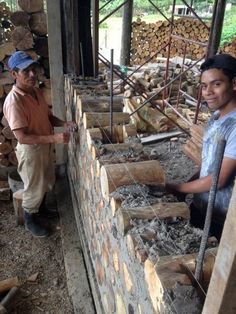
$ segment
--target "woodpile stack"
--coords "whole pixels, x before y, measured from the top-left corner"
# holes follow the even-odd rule
[[[167,57],[167,49],[163,47],[168,43],[170,35],[170,27],[168,21],[159,21],[155,23],[147,23],[139,19],[133,23],[132,35],[131,64],[140,64],[142,63],[155,53],[160,50],[159,56]],[[179,18],[174,21],[174,28],[173,33],[184,38],[190,39],[204,43],[208,41],[209,32],[201,22],[196,19],[186,18]],[[197,44],[187,44],[187,57],[193,59],[193,60],[201,58],[204,54],[204,48]],[[183,56],[184,48],[184,42],[180,40],[173,40],[172,43],[170,53],[171,57],[178,55],[179,56]]]
[[[65,78],[65,90],[67,114],[67,119],[75,119],[79,125],[79,134],[74,134],[69,145],[69,174],[76,219],[81,235],[83,249],[97,308],[106,314],[115,313],[164,313],[164,309],[168,304],[166,297],[174,288],[177,281],[192,289],[192,283],[184,269],[183,265],[187,265],[193,272],[199,245],[200,234],[188,224],[190,214],[186,203],[179,203],[174,196],[165,193],[165,174],[159,162],[143,152],[141,144],[134,141],[130,144],[120,142],[128,121],[122,119],[113,127],[120,129],[120,137],[111,139],[108,126],[104,125],[97,127],[95,122],[85,128],[84,122],[87,122],[87,113],[93,114],[93,121],[106,121],[100,117],[108,110],[106,105],[101,105],[103,111],[99,112],[92,109],[99,108],[99,96],[93,96],[96,100],[92,103],[91,96],[82,96],[79,86],[73,84],[69,76]],[[205,259],[203,271],[204,282],[208,284],[216,253],[216,249],[208,249]],[[182,233],[175,240],[171,238],[172,230],[175,235],[178,230],[188,230],[187,234]],[[188,249],[183,249],[178,241],[184,238],[188,239],[188,245],[184,244]],[[137,139],[133,131],[131,138],[127,130],[126,140]],[[161,248],[160,243],[167,241],[166,245]],[[100,102],[104,104],[106,100],[103,96]],[[158,194],[152,195],[153,189]]]
[[[226,53],[231,55],[235,57],[236,57],[236,37],[234,37],[231,42],[226,44],[220,49],[221,53]]]
[[[5,98],[11,89],[14,81],[8,71],[7,62],[12,53],[18,50],[22,50],[29,54],[32,58],[40,63],[41,67],[38,77],[39,82],[39,86],[42,90],[47,103],[51,108],[51,92],[49,74],[48,49],[47,40],[47,29],[46,14],[44,11],[43,0],[36,0],[32,1],[26,0],[18,0],[18,5],[22,11],[11,12],[5,2],[0,3],[1,34],[0,39],[0,117],[1,121],[0,128],[0,165],[5,167],[18,164],[15,156],[14,149],[16,145],[16,141],[13,134],[9,129],[6,121],[3,117],[2,109]]]

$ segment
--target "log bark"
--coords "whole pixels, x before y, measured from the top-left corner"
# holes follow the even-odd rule
[[[12,150],[13,149],[10,143],[11,142],[3,142],[5,143],[1,143],[0,146],[0,154],[5,154],[3,155],[9,154]]]
[[[43,0],[18,0],[18,4],[20,8],[24,11],[28,13],[33,13],[43,11]]]
[[[110,114],[108,113],[87,112],[86,112],[83,115],[83,120],[84,128],[86,129],[94,127],[100,127],[109,126],[110,120]],[[113,115],[113,123],[116,124],[124,124],[129,123],[130,118],[128,113],[120,113],[114,112]]]
[[[102,194],[105,199],[109,199],[110,193],[114,191],[117,187],[125,185],[130,185],[136,183],[144,184],[149,185],[154,185],[160,187],[160,189],[163,189],[165,185],[165,177],[163,169],[161,167],[159,162],[155,160],[150,160],[152,161],[147,161],[122,164],[118,164],[106,165],[102,166],[101,171],[101,188]]]
[[[133,289],[133,284],[131,276],[129,271],[128,268],[127,264],[124,261],[123,266],[124,279],[126,288],[129,293],[132,293]]]
[[[22,206],[23,194],[24,190],[22,189],[19,190],[13,193],[13,202],[17,225],[23,225],[24,223],[23,209]]]
[[[18,277],[14,277],[10,278],[3,280],[0,281],[0,294],[8,291],[13,287],[17,287],[20,286],[20,281],[19,283]]]
[[[190,217],[190,212],[188,206],[184,201],[179,203],[157,203],[150,206],[143,207],[129,208],[119,208],[116,215],[117,217],[117,229],[121,235],[125,235],[128,230],[132,228],[131,220],[136,218],[139,219],[148,219],[150,220],[157,217],[157,218],[162,219],[180,217],[189,221]]]

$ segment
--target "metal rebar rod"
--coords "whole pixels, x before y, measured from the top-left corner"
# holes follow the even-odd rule
[[[99,25],[102,23],[108,18],[112,15],[118,10],[126,3],[130,0],[127,0],[125,1],[116,8],[106,16],[100,21],[99,20]]]
[[[147,63],[153,59],[160,51],[165,49],[168,45],[168,43],[162,47],[156,52],[146,60],[139,66],[133,71],[132,72],[130,75],[126,76],[126,79],[128,79],[141,68]],[[115,88],[114,86],[114,91],[117,88],[121,85],[122,85],[123,81],[122,83],[119,83]]]
[[[151,0],[148,0],[150,4],[152,4],[155,9],[167,20],[170,24],[173,24],[171,20],[167,17],[166,16]]]
[[[193,14],[205,27],[207,30],[210,30],[210,26],[209,28],[206,23],[201,19],[191,6],[184,0],[182,0],[182,1]]]
[[[209,234],[210,227],[212,219],[213,210],[216,196],[217,187],[224,153],[226,142],[227,141],[223,138],[222,138],[218,140],[217,146],[217,150],[215,156],[215,162],[213,171],[212,176],[212,181],[210,190],[209,195],[207,208],[205,222],[199,252],[197,259],[195,274],[195,278],[198,282],[199,281],[202,273],[203,262],[207,243],[207,241]]]
[[[99,8],[99,12],[100,11],[104,8],[112,1],[114,0],[110,0],[106,2],[103,6]]]
[[[110,131],[111,143],[113,139],[113,72],[114,68],[113,63],[114,55],[114,51],[115,50],[111,49],[110,54]]]
[[[172,119],[162,110],[155,104],[154,104],[150,101],[154,107],[163,115],[167,118],[175,125],[185,133],[189,136],[190,136],[190,133],[179,125],[176,121]],[[113,69],[114,73],[119,77],[125,80],[128,85],[132,87],[137,93],[145,99],[148,100],[148,96],[141,93],[130,83],[124,79],[120,73],[117,70]],[[106,65],[108,68],[109,66],[109,61],[105,61],[101,59],[103,58],[99,57],[100,61]],[[102,56],[105,60],[106,60],[106,58]],[[148,101],[144,104],[147,104],[149,101]],[[133,113],[130,114],[130,115],[131,116]]]
[[[178,75],[172,80],[164,86],[157,92],[153,95],[143,102],[143,104],[142,104],[129,115],[132,115],[138,111],[143,107],[149,102],[153,99],[164,90],[180,77],[182,75],[183,75],[189,70],[193,67],[200,61],[204,58],[202,56],[202,58],[196,61],[190,66],[188,68]]]
[[[84,66],[84,62],[83,47],[82,42],[80,42],[80,50],[81,64],[82,75],[83,81],[85,81],[85,77]]]
[[[206,43],[201,42],[186,38],[183,37],[175,34],[171,34],[172,38],[177,40],[181,40],[192,44],[198,44],[196,45],[207,47],[208,45],[207,41]]]

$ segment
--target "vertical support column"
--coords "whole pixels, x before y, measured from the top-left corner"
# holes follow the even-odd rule
[[[131,38],[132,26],[133,6],[133,0],[130,0],[124,4],[123,10],[122,29],[122,35],[121,50],[121,54],[120,61],[121,65],[130,65],[130,58]]]
[[[49,59],[50,71],[51,87],[52,95],[53,113],[60,118],[65,119],[64,91],[64,77],[63,70],[62,51],[61,28],[61,17],[60,2],[56,0],[47,1],[47,14],[48,18],[47,22],[48,26],[48,37]],[[65,154],[63,151],[63,147],[59,146],[56,152],[56,160],[57,164],[63,164],[65,161]]]
[[[74,70],[73,72],[77,77],[80,73],[80,55],[79,50],[80,52],[79,33],[79,27],[78,8],[78,2],[77,0],[73,0],[72,7],[73,17],[72,15],[73,23],[73,47],[73,68]]]
[[[93,67],[94,77],[97,77],[98,73],[98,58],[99,40],[99,0],[92,0],[92,28],[93,36],[92,34],[93,42]]]
[[[236,243],[234,239],[236,238],[236,229],[235,225],[236,217],[236,184],[234,187],[222,235],[211,279],[206,298],[202,314],[207,314],[211,313],[218,314],[234,314],[236,311],[236,297],[235,299],[236,291]]]
[[[73,73],[74,62],[73,57],[73,25],[71,15],[72,17],[72,0],[61,0],[62,12],[61,11],[62,22],[61,20],[62,28],[61,27],[62,37],[63,59],[64,71],[66,73]],[[47,6],[50,6],[49,2],[51,2],[52,1],[47,1]],[[53,12],[51,13],[52,17],[54,13]],[[78,30],[74,30],[74,32],[76,31]]]
[[[209,40],[208,50],[207,53],[207,57],[210,57],[217,53],[217,51],[219,47],[221,36],[224,18],[225,9],[226,5],[226,0],[215,0],[215,2],[214,7],[215,5],[214,11]]]

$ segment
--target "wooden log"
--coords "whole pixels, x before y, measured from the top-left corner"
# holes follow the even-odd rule
[[[11,36],[14,47],[18,49],[19,50],[25,50],[33,48],[33,37],[29,29],[25,27],[21,26],[17,26],[13,31]]]
[[[15,214],[16,220],[17,225],[23,225],[24,223],[24,218],[22,204],[24,190],[22,189],[19,190],[13,193],[13,202]]]
[[[19,287],[20,285],[20,281],[19,283],[18,277],[14,277],[10,278],[3,280],[0,281],[0,294],[3,293],[7,292],[8,291],[13,287]]]
[[[161,189],[163,189],[165,185],[165,177],[164,172],[159,162],[155,160],[146,161],[130,163],[106,165],[102,166],[101,171],[101,188],[102,194],[105,199],[109,199],[110,193],[114,191],[117,187],[125,185],[130,185],[136,183],[158,186]]]
[[[6,139],[11,140],[15,139],[14,133],[12,132],[9,126],[7,126],[2,129],[2,133]]]
[[[139,143],[121,143],[117,144],[105,144],[100,147],[94,146],[93,145],[91,152],[93,160],[101,156],[101,151],[102,151],[106,154],[117,152],[127,151],[130,149],[137,153],[141,153],[143,150],[143,145]]]
[[[13,149],[10,142],[3,142],[5,143],[1,143],[0,146],[0,154],[5,154],[3,155],[9,154],[12,150]]]
[[[8,167],[9,166],[9,162],[8,157],[7,159],[4,155],[0,155],[0,166],[3,167]],[[2,145],[1,143],[0,145]]]
[[[87,143],[89,150],[91,150],[95,141],[101,141],[103,140],[103,136],[101,130],[98,128],[92,128],[94,129],[90,129],[86,130]]]
[[[30,17],[26,12],[22,11],[16,11],[11,14],[10,19],[11,22],[15,27],[20,26],[28,26],[29,21]]]
[[[43,11],[43,0],[18,0],[18,4],[20,8],[24,11],[28,13],[33,13]]]
[[[102,97],[97,99],[85,98],[79,98],[78,96],[77,101],[77,106],[79,114],[79,117],[83,118],[82,117],[84,112],[109,112],[110,110],[110,106],[109,99],[103,98]],[[113,99],[113,112],[122,112],[123,106],[123,104],[121,98]]]
[[[132,228],[131,220],[136,218],[139,219],[153,219],[156,217],[162,219],[180,217],[189,221],[190,217],[190,212],[188,207],[185,202],[180,202],[178,203],[157,203],[150,206],[131,208],[119,208],[116,215],[117,217],[117,229],[121,235],[125,235],[128,230]]]
[[[123,199],[119,198],[112,197],[110,200],[110,205],[112,212],[113,217],[117,211],[121,206],[122,200]]]
[[[83,115],[83,120],[84,128],[86,129],[94,127],[100,127],[109,126],[110,116],[110,114],[108,113],[87,112],[86,112]],[[113,115],[113,123],[116,124],[124,124],[128,123],[130,118],[128,113],[124,113],[114,112]]]
[[[7,181],[0,181],[0,200],[10,200],[11,195],[10,191],[11,192],[9,185]]]
[[[47,33],[47,25],[46,14],[43,12],[39,12],[37,13],[31,14],[29,21],[29,26],[32,32],[37,35],[40,36],[45,36]]]
[[[191,280],[186,273],[184,269],[181,265],[192,262],[194,263],[196,262],[197,254],[186,254],[188,255],[176,256],[166,256],[160,257],[157,263],[155,264],[147,258],[146,262],[144,264],[144,268],[145,280],[148,287],[149,294],[154,308],[158,313],[162,311],[164,305],[163,302],[163,297],[166,291],[173,288],[177,281],[182,284],[186,285],[190,285],[192,284]],[[212,259],[215,258],[216,248],[212,249],[208,249],[205,254],[203,272],[203,274],[206,268],[208,273],[209,271],[208,263],[213,267]],[[209,273],[204,277],[209,279]]]
[[[49,54],[48,56],[48,38],[46,37],[34,37],[34,49],[36,53],[40,56],[44,58],[48,58]],[[44,67],[45,69],[45,65],[44,63]]]
[[[4,43],[0,45],[0,61],[3,61],[4,60],[6,56],[10,56],[15,50],[15,49],[12,42],[10,41],[8,42],[4,42]],[[1,73],[1,78],[3,75],[3,73]],[[7,71],[6,73],[8,73]]]
[[[125,285],[128,292],[131,293],[133,292],[133,284],[130,272],[128,269],[128,267],[126,263],[124,261],[123,263],[123,270]]]

